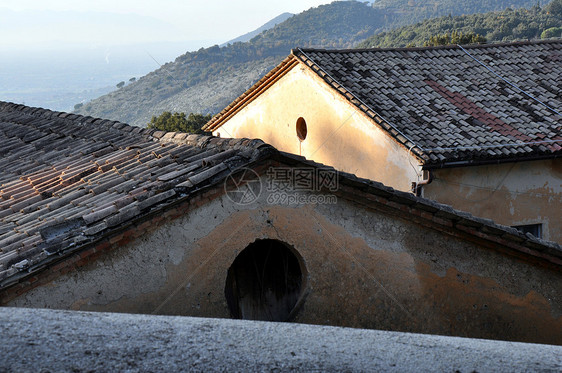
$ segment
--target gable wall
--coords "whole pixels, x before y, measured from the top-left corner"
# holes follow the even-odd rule
[[[307,68],[299,64],[214,132],[222,137],[249,138],[259,138],[282,151],[301,155],[307,158],[365,178],[376,180],[401,191],[411,191],[411,181],[417,181],[417,171],[419,162],[385,132],[380,129],[362,113],[337,94]],[[306,139],[302,142],[298,139],[296,132],[296,122],[300,116],[306,120],[308,132]]]
[[[492,165],[464,167],[433,170],[434,178],[433,182],[423,187],[423,196],[452,206],[460,210],[469,212],[476,216],[488,218],[500,224],[511,226],[519,225],[542,224],[543,239],[562,243],[562,159],[547,160],[505,163]]]
[[[317,75],[301,65],[298,65],[213,133],[226,137],[257,137],[283,151],[302,155],[307,158],[359,176],[378,181],[399,190],[410,191],[412,181],[420,181],[416,172],[419,162],[383,131],[325,84]],[[543,239],[562,243],[562,222],[560,218],[562,194],[561,159],[550,160],[440,169],[433,171],[437,179],[423,188],[423,196],[471,213],[476,216],[488,218],[508,226],[543,223]],[[302,116],[307,121],[308,135],[305,141],[300,142],[296,135],[296,119]]]
[[[97,247],[114,247],[108,251],[98,251],[91,256],[77,254],[78,266],[45,282],[38,276],[28,280],[40,285],[9,300],[0,293],[0,304],[11,306],[216,317],[230,317],[224,293],[228,269],[241,251],[257,239],[277,239],[294,248],[302,258],[307,273],[302,305],[293,321],[298,322],[464,336],[562,344],[562,302],[560,295],[562,272],[551,265],[527,259],[521,254],[507,255],[486,247],[477,239],[473,242],[415,222],[411,210],[395,211],[393,202],[384,202],[372,208],[364,204],[370,197],[356,189],[348,190],[344,186],[334,193],[338,203],[269,203],[272,194],[263,188],[257,201],[248,205],[237,204],[223,194],[221,185],[205,194],[101,243]],[[305,192],[292,193],[307,198],[313,194]],[[264,188],[268,181],[262,178]]]

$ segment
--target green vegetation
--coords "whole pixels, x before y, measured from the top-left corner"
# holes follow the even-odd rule
[[[120,89],[90,102],[76,110],[81,114],[109,118],[136,125],[143,126],[154,116],[175,107],[180,107],[187,112],[210,114],[217,113],[289,54],[292,48],[350,48],[371,36],[397,26],[411,23],[429,16],[496,10],[509,6],[532,6],[537,0],[467,0],[461,3],[454,0],[379,0],[372,6],[359,1],[339,1],[313,8],[292,17],[246,42],[237,42],[223,47],[215,46],[184,54],[155,71],[128,84]],[[400,44],[391,40],[385,46],[406,45],[414,39],[418,46],[430,41],[432,36],[451,35],[456,30],[464,36],[475,33],[494,41],[486,32],[473,29],[463,29],[449,25],[432,29],[420,37],[406,36],[400,38]],[[561,23],[541,26],[538,35],[546,28],[560,26]]]
[[[461,1],[455,0],[376,0],[373,5],[374,8],[383,9],[388,13],[398,16],[394,21],[394,27],[421,22],[426,19],[440,17],[446,15],[456,16],[495,11],[502,11],[509,7],[520,7],[529,8],[537,4],[537,0],[526,0],[522,1],[504,0],[465,0]],[[547,2],[543,0],[543,4]]]
[[[553,38],[558,37],[558,38],[562,37],[562,27],[552,27],[545,30],[541,33],[541,39]]]
[[[384,47],[398,47],[432,45],[440,45],[452,43],[457,44],[465,44],[486,42],[505,42],[519,40],[537,39],[541,37],[547,37],[560,36],[560,32],[556,33],[558,27],[562,26],[562,6],[558,6],[562,0],[556,0],[542,8],[536,5],[530,9],[513,9],[509,8],[503,11],[460,16],[448,16],[424,21],[417,24],[403,27],[387,32],[378,34],[357,45],[358,48]],[[461,38],[453,38],[454,34],[464,36]]]
[[[451,34],[447,33],[445,34],[432,36],[428,41],[424,42],[424,46],[438,46],[454,44],[468,44],[485,43],[487,39],[480,35],[473,33],[464,34],[461,32],[453,31]],[[413,46],[410,43],[409,46]]]
[[[124,83],[126,82],[122,81],[120,82],[115,86],[119,89],[121,88],[126,84]]]
[[[562,16],[562,1],[560,0],[552,0],[545,8],[545,10],[550,14],[560,17]]]
[[[211,115],[206,115],[191,113],[186,117],[186,114],[177,112],[173,113],[166,111],[157,117],[153,116],[150,122],[146,127],[150,129],[155,129],[172,132],[182,132],[196,134],[202,134],[206,133],[200,128],[211,119]]]

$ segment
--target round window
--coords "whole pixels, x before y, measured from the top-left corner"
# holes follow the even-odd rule
[[[307,135],[307,126],[306,121],[301,117],[297,119],[296,125],[296,129],[297,135],[300,141],[304,141],[306,139]]]

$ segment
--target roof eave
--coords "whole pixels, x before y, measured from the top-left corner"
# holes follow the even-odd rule
[[[463,167],[480,166],[508,163],[531,161],[535,161],[551,159],[556,159],[562,157],[562,151],[550,154],[544,154],[524,156],[519,157],[499,158],[476,159],[460,160],[437,162],[428,162],[422,165],[423,169],[428,169],[426,170],[434,169],[457,168]]]
[[[357,97],[352,91],[348,89],[328,73],[312,59],[306,55],[306,49],[297,48],[297,53],[293,52],[296,58],[305,66],[313,72],[331,88],[345,98],[349,103],[355,107],[372,121],[376,125],[386,132],[397,143],[402,146],[422,164],[430,159],[423,149],[395,126],[381,115]]]
[[[258,97],[277,81],[291,70],[295,66],[300,62],[293,54],[290,54],[278,65],[269,72],[245,92],[237,98],[223,110],[212,118],[209,122],[201,128],[205,131],[214,131],[221,127],[224,123]]]

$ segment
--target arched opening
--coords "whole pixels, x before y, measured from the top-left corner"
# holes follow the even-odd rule
[[[297,120],[296,125],[296,129],[297,135],[300,141],[304,141],[306,139],[307,135],[307,125],[305,120],[301,117],[300,116]]]
[[[302,259],[297,258],[297,253],[282,242],[270,239],[257,240],[246,248],[238,255],[228,271],[225,290],[225,294],[232,318],[240,319],[274,321],[288,321],[296,312],[301,295],[304,281],[303,271],[301,267]]]

